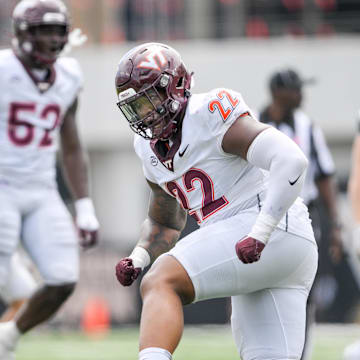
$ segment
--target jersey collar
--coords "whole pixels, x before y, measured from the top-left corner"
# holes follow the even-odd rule
[[[40,93],[43,93],[50,89],[50,87],[54,84],[56,77],[56,72],[54,67],[50,66],[48,70],[48,74],[44,80],[40,80],[36,78],[28,65],[15,53],[15,55],[33,82]]]

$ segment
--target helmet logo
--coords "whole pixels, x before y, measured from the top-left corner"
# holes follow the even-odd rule
[[[162,52],[162,50],[158,47],[152,47],[146,57],[146,61],[143,61],[136,67],[141,68],[152,69],[161,71],[161,66],[164,66],[166,63],[166,59]]]

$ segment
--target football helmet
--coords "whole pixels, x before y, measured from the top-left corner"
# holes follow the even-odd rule
[[[63,49],[68,40],[69,24],[69,17],[66,6],[59,0],[23,0],[18,3],[13,12],[12,19],[15,38],[14,45],[19,54],[28,58],[36,64],[53,64]]]
[[[117,105],[125,117],[133,131],[146,139],[159,139],[164,140],[168,139],[176,132],[180,125],[190,92],[192,73],[188,72],[178,52],[165,44],[157,43],[146,43],[132,49],[122,57],[118,65],[115,82],[118,99]]]

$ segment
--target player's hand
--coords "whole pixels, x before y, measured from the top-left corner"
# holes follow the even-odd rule
[[[90,231],[82,229],[79,229],[80,243],[81,247],[82,247],[85,249],[87,249],[97,245],[98,241],[98,231]]]
[[[99,223],[96,217],[94,208],[91,199],[87,198],[77,200],[75,203],[76,213],[76,218],[75,222],[79,232],[80,242],[81,246],[86,249],[91,247],[97,244],[98,240],[98,235]]]
[[[135,281],[142,271],[140,267],[134,267],[133,262],[131,258],[122,258],[116,266],[116,276],[119,282],[124,286],[129,286]]]
[[[264,243],[251,237],[245,237],[237,242],[235,247],[237,256],[242,262],[246,264],[255,262],[259,260],[261,255],[262,250],[264,249],[265,245]]]

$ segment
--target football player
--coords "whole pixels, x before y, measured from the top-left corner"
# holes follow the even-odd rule
[[[12,256],[10,264],[9,275],[4,286],[0,288],[0,297],[7,306],[6,309],[0,318],[0,322],[11,321],[19,310],[31,296],[35,291],[37,284],[25,263],[25,259],[18,252]]]
[[[300,359],[304,342],[307,297],[317,269],[317,248],[306,207],[298,197],[304,181],[308,161],[297,145],[281,132],[255,120],[240,93],[222,87],[203,94],[191,94],[192,75],[185,66],[178,52],[165,44],[147,43],[134,48],[122,57],[119,63],[115,81],[119,108],[135,133],[134,148],[142,162],[144,174],[151,190],[148,216],[143,224],[139,241],[129,257],[121,259],[116,266],[116,276],[123,286],[130,286],[145,267],[154,263],[141,282],[142,305],[139,360],[170,360],[180,340],[183,329],[183,305],[211,298],[232,296],[232,330],[241,359]],[[186,212],[195,218],[200,228],[176,243],[185,224]],[[266,183],[264,171],[269,172]]]
[[[15,347],[20,336],[51,317],[71,294],[78,279],[78,252],[77,229],[80,235],[81,244],[85,247],[93,246],[97,240],[98,223],[88,189],[87,166],[79,138],[75,120],[79,93],[82,87],[82,76],[77,62],[73,59],[59,56],[67,42],[69,29],[69,15],[63,3],[58,0],[23,0],[18,3],[13,12],[14,41],[13,48],[0,51],[0,86],[1,90],[0,105],[0,250],[0,286],[4,285],[9,275],[9,264],[20,237],[23,246],[34,262],[44,280],[44,286],[38,289],[13,321],[0,324],[0,359],[5,360],[14,359]],[[58,134],[61,142],[62,155],[61,159],[75,199],[75,225],[59,194],[55,179],[55,159],[58,146]]]

